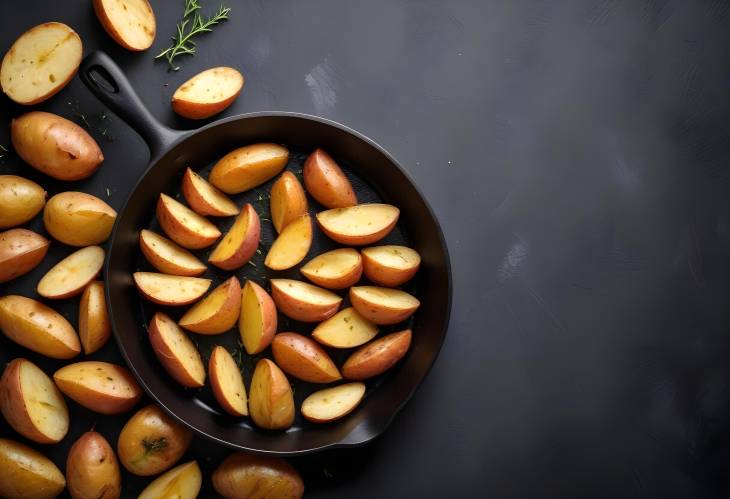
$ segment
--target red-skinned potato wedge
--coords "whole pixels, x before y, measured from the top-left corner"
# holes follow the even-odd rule
[[[303,171],[304,182],[308,192],[316,201],[327,208],[342,208],[356,205],[358,201],[350,182],[335,161],[323,150],[318,148],[310,154],[304,164]]]
[[[140,248],[143,254],[150,264],[162,273],[181,276],[195,277],[204,273],[207,268],[200,260],[191,253],[170,240],[150,230],[143,229],[140,233]]]
[[[320,390],[309,395],[302,403],[301,410],[303,417],[309,421],[317,423],[325,423],[337,420],[345,416],[354,410],[359,404],[363,398],[365,393],[365,385],[360,382],[353,382],[332,387]]]
[[[171,103],[173,110],[181,116],[191,119],[205,119],[221,112],[231,105],[239,95],[244,85],[243,75],[236,69],[229,67],[215,67],[197,74],[182,84],[173,95]]]
[[[168,237],[184,248],[191,249],[200,249],[210,246],[222,235],[216,226],[181,203],[165,194],[160,194],[156,209],[156,213],[159,224]]]
[[[310,214],[306,213],[298,218],[290,222],[281,232],[272,245],[267,254],[265,260],[265,265],[273,270],[285,270],[293,267],[300,263],[306,256],[311,246],[313,237],[312,223]]]
[[[51,379],[33,363],[25,359],[17,358],[8,363],[0,381],[0,408],[4,417],[10,426],[21,435],[37,443],[46,444],[56,443],[63,439],[69,428],[69,414],[63,397]]]
[[[361,315],[375,324],[384,325],[396,324],[410,317],[420,305],[419,300],[406,292],[395,289],[373,286],[350,287],[349,297],[353,306]]]
[[[41,186],[34,182],[25,178],[14,175],[0,175],[0,229],[9,228],[24,224],[36,216],[44,208],[47,193]]]
[[[272,345],[272,351],[274,359],[278,366],[286,373],[305,382],[318,383],[329,383],[342,378],[335,364],[325,350],[315,342],[309,338],[296,333],[286,332],[275,335]]]
[[[299,270],[304,276],[315,284],[330,289],[345,289],[357,283],[360,279],[362,274],[363,268],[362,260],[359,252],[351,248],[342,248],[329,251],[318,256],[311,260]]]
[[[270,143],[259,143],[238,148],[224,156],[214,166],[209,176],[208,181],[223,192],[229,194],[235,194],[249,190],[269,180],[279,173],[287,164],[289,157],[289,151],[281,145]]]
[[[0,234],[0,283],[9,281],[30,272],[44,259],[50,244],[46,238],[32,231],[24,229],[11,229]]]
[[[231,355],[226,349],[220,346],[216,346],[213,350],[209,362],[209,376],[213,393],[220,406],[229,414],[236,417],[240,417],[248,415],[248,406],[246,390],[240,369]]]
[[[213,216],[224,217],[237,215],[240,211],[235,203],[224,194],[205,180],[199,175],[188,168],[183,176],[182,185],[182,193],[191,208],[197,213],[202,216]]]
[[[48,271],[38,283],[37,288],[38,294],[49,299],[65,299],[80,294],[84,289],[100,272],[104,262],[105,251],[97,246],[91,246],[78,250],[62,260]]]
[[[266,429],[285,429],[291,426],[294,420],[294,414],[295,410],[292,391],[289,382],[284,374],[275,363],[268,359],[260,359],[257,364],[252,377],[249,398],[249,410],[252,420],[258,427]]]
[[[260,238],[260,218],[250,203],[245,205],[231,227],[210,255],[208,261],[212,264],[224,270],[234,270],[244,265],[253,257],[259,244]]]
[[[253,355],[259,353],[269,346],[277,330],[277,309],[270,295],[259,285],[253,281],[247,280],[244,285],[242,292],[241,305],[241,310],[239,318],[239,331],[242,343],[248,354]]]
[[[202,473],[196,461],[189,462],[178,466],[168,471],[151,482],[141,493],[137,499],[194,499],[198,497],[202,483]]]
[[[154,41],[156,34],[156,19],[148,0],[93,0],[94,10],[102,26],[112,39],[121,46],[132,51],[143,51],[149,48]]]
[[[45,228],[54,239],[71,246],[83,247],[102,243],[110,236],[117,215],[116,211],[99,198],[85,193],[69,191],[54,195],[45,206],[43,216]]]
[[[320,343],[333,348],[352,348],[365,344],[377,335],[378,331],[377,326],[363,317],[353,307],[349,307],[342,310],[316,327],[312,333],[312,337]]]
[[[272,186],[270,194],[270,207],[272,222],[277,233],[280,233],[289,223],[308,212],[308,206],[305,192],[301,184],[295,175],[289,171],[284,171],[280,177]]]
[[[107,313],[104,289],[104,285],[102,281],[96,281],[90,283],[83,292],[80,302],[79,309],[79,338],[85,354],[88,355],[97,351],[108,341],[111,333],[110,325]]]
[[[345,378],[353,380],[363,380],[371,378],[383,373],[397,363],[406,353],[410,347],[412,334],[410,330],[396,332],[373,341],[361,347],[348,357],[342,368],[342,373]]]
[[[66,483],[64,476],[52,461],[39,452],[23,444],[8,439],[0,438],[0,497],[15,498],[51,499],[57,497],[64,490]]]
[[[232,276],[212,291],[209,295],[202,299],[187,311],[179,321],[179,325],[187,330],[202,334],[210,335],[223,333],[229,330],[237,323],[241,307],[241,288],[237,277]]]
[[[165,369],[178,383],[187,388],[198,388],[203,386],[205,382],[205,368],[199,352],[194,344],[181,328],[168,316],[158,312],[153,317],[148,328],[148,334],[153,350]]]
[[[365,248],[361,251],[363,260],[363,270],[367,278],[375,284],[388,287],[397,287],[408,281],[417,273],[421,260],[420,255],[414,250],[404,246],[390,245]]]
[[[288,279],[271,279],[272,297],[279,311],[289,318],[303,322],[317,322],[325,320],[335,314],[342,302],[342,298],[332,292],[305,282]]]
[[[100,434],[91,430],[83,434],[73,445],[69,451],[66,463],[66,470],[67,484],[70,495],[75,499],[115,499],[121,496],[121,473],[117,459],[112,448],[106,439]]]
[[[121,413],[130,410],[140,399],[143,392],[130,372],[124,367],[102,361],[85,361],[67,365],[56,371],[53,378],[59,389],[66,395],[81,405],[93,411],[108,415]]]
[[[190,304],[196,301],[207,291],[211,284],[211,280],[194,277],[174,276],[165,274],[146,272],[135,272],[134,277],[135,283],[140,293],[147,299],[157,304],[173,306],[181,306]]]
[[[212,480],[215,490],[226,499],[263,499],[260,491],[266,491],[269,498],[301,499],[304,493],[304,484],[299,474],[292,466],[282,459],[253,455],[239,452],[228,455],[213,473]]]
[[[359,205],[346,208],[337,208],[318,213],[316,217],[320,227],[327,236],[339,243],[349,245],[366,245],[374,243],[388,235],[395,226],[399,216],[399,209],[391,205],[385,204],[372,203]]]

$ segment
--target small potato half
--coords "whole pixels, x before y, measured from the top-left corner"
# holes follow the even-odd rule
[[[414,250],[404,246],[390,245],[365,248],[362,250],[363,268],[366,277],[375,284],[388,287],[397,287],[410,280],[417,272],[421,262],[420,254]]]
[[[249,412],[254,423],[261,428],[270,429],[285,429],[291,426],[294,420],[294,414],[295,410],[292,391],[289,382],[284,374],[274,362],[268,359],[260,359],[257,364],[252,377],[249,395]]]
[[[214,472],[212,478],[214,488],[222,496],[227,499],[262,499],[266,498],[289,499],[300,499],[304,493],[304,483],[298,472],[285,460],[236,452],[225,458]]]
[[[229,67],[215,67],[199,73],[182,84],[173,95],[171,103],[173,109],[177,114],[190,119],[205,119],[221,112],[231,105],[239,95],[244,85],[243,75],[236,69]]]
[[[406,353],[410,347],[412,334],[410,329],[390,334],[366,344],[351,354],[342,367],[342,373],[347,379],[356,380],[365,380],[383,373],[397,363]]]
[[[352,206],[345,208],[332,209],[318,213],[316,217],[321,230],[329,237],[340,244],[351,245],[366,245],[374,243],[388,235],[395,226],[399,217],[399,209],[392,205],[376,203]]]
[[[104,262],[105,251],[99,246],[90,246],[78,250],[62,260],[48,271],[38,283],[37,288],[38,294],[49,299],[63,299],[78,295],[100,272]]]
[[[106,439],[99,433],[91,431],[83,434],[73,445],[69,451],[66,463],[66,474],[68,490],[73,499],[118,499],[121,494],[121,473],[115,453]]]
[[[304,322],[319,322],[327,319],[336,313],[342,302],[342,298],[332,292],[305,282],[288,279],[270,279],[272,293],[271,295],[279,311],[292,319]]]
[[[124,48],[133,51],[143,51],[149,48],[154,41],[156,34],[156,18],[148,0],[93,0],[94,10],[102,26],[112,39]]]
[[[202,484],[202,473],[196,461],[192,461],[173,468],[151,482],[141,493],[137,499],[193,499],[197,498]]]
[[[148,272],[135,272],[133,275],[135,283],[140,293],[147,299],[155,303],[163,305],[176,306],[187,305],[196,301],[205,293],[212,282],[208,279],[193,277],[174,276],[170,275]]]
[[[25,178],[14,175],[0,175],[0,229],[13,227],[24,224],[36,216],[44,207],[46,200],[46,192],[41,186],[34,182]]]
[[[366,388],[364,384],[360,382],[354,382],[320,390],[311,394],[303,401],[301,409],[302,414],[307,420],[317,423],[324,423],[334,421],[343,417],[353,411],[359,404],[364,396]]]
[[[261,229],[259,217],[251,204],[247,203],[242,209],[231,227],[218,244],[210,255],[208,261],[219,268],[225,270],[234,270],[243,266],[253,257],[259,245]]]
[[[125,367],[101,361],[85,361],[67,365],[56,371],[53,378],[59,389],[66,395],[81,405],[93,411],[108,415],[121,413],[130,410],[140,399],[142,395],[142,390],[132,375]]]
[[[216,288],[208,295],[191,307],[178,322],[181,327],[200,334],[212,335],[224,333],[233,327],[238,321],[241,308],[241,287],[237,277],[233,275]]]
[[[349,297],[353,307],[364,317],[375,324],[384,325],[391,325],[403,321],[412,315],[420,305],[420,301],[415,297],[404,291],[396,289],[374,286],[356,286],[349,289]]]
[[[359,252],[351,248],[341,248],[323,253],[314,258],[305,264],[300,270],[302,274],[315,284],[330,289],[342,289],[347,288],[355,284],[359,281],[362,274],[363,268],[362,260]]]
[[[329,383],[342,378],[338,369],[326,351],[319,345],[308,337],[293,332],[285,332],[276,334],[272,343],[272,351],[275,362],[284,372],[301,380],[313,383]]]
[[[241,311],[239,318],[239,333],[246,352],[250,355],[257,354],[269,346],[276,332],[277,324],[277,309],[271,296],[259,285],[247,279],[242,290]]]
[[[107,313],[103,282],[99,281],[94,281],[87,286],[82,295],[79,306],[79,337],[85,354],[89,355],[99,350],[109,339],[111,332],[110,322]]]
[[[311,246],[313,238],[313,230],[311,218],[308,212],[304,214],[292,221],[284,228],[271,246],[265,258],[265,265],[273,270],[285,270],[293,267],[300,263],[307,255]]]
[[[149,337],[153,350],[165,369],[178,383],[187,388],[198,388],[205,385],[205,369],[200,354],[195,345],[182,329],[168,316],[159,312],[153,316],[148,328]]]
[[[210,246],[220,237],[221,233],[216,226],[209,221],[178,201],[161,192],[156,208],[156,215],[159,223],[164,232],[174,241],[181,246],[188,249],[200,249]]]
[[[46,238],[30,230],[16,228],[0,233],[0,283],[14,279],[31,271],[44,259],[50,244]]]
[[[270,196],[270,207],[272,222],[277,233],[281,233],[284,228],[292,221],[307,213],[308,206],[305,192],[301,184],[295,175],[289,171],[284,171],[280,177],[272,186]]]
[[[224,194],[188,167],[182,179],[182,193],[190,207],[197,213],[202,216],[213,216],[224,217],[237,215],[240,211],[237,205]]]
[[[213,350],[209,362],[209,375],[214,396],[223,409],[229,414],[236,417],[246,416],[249,412],[246,391],[242,375],[239,367],[231,355],[224,347],[216,346]]]
[[[52,461],[39,452],[21,443],[0,437],[0,497],[11,499],[51,499],[57,497],[64,490],[66,482],[62,473]]]
[[[342,208],[356,205],[358,201],[353,188],[350,182],[332,157],[323,150],[318,148],[310,154],[304,164],[303,171],[304,182],[308,192],[314,199],[326,208]]]
[[[259,143],[238,148],[227,154],[215,164],[209,176],[208,181],[222,191],[228,194],[235,194],[249,190],[269,180],[279,173],[287,164],[289,157],[289,151],[281,145],[270,143]]]
[[[198,276],[204,273],[207,267],[196,257],[191,253],[170,240],[150,230],[143,229],[140,233],[140,249],[147,260],[160,272],[167,274],[192,277]]]
[[[116,211],[98,197],[80,192],[68,191],[54,195],[46,204],[43,215],[45,228],[53,238],[68,245],[81,247],[99,244],[107,240],[111,233],[117,215]]]
[[[330,318],[322,322],[316,327],[312,333],[312,337],[322,344],[335,348],[352,348],[365,344],[377,335],[378,331],[378,327],[364,317],[353,307],[349,307],[340,311]]]

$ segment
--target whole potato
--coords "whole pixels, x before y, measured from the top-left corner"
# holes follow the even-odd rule
[[[107,441],[101,434],[92,431],[83,434],[73,445],[68,453],[66,465],[66,475],[68,490],[73,499],[115,499],[121,496],[121,475],[118,462],[112,448]]]
[[[95,196],[81,192],[67,191],[51,197],[45,207],[43,217],[46,230],[56,239],[66,244],[79,247],[99,244],[106,240],[110,235],[117,215],[116,211],[103,201]]]
[[[66,483],[63,475],[53,462],[41,453],[23,444],[4,438],[0,440],[0,496],[9,499],[50,499],[56,497],[64,490]]]
[[[46,192],[41,186],[34,182],[25,178],[13,175],[0,175],[0,228],[8,228],[23,224],[31,219],[40,212],[45,203],[46,197]]]
[[[260,456],[256,456],[237,452],[227,457],[213,473],[212,479],[215,490],[226,499],[263,499],[267,498],[288,499],[297,499],[302,497],[304,492],[304,484],[298,472],[284,460]]]
[[[42,236],[32,231],[24,229],[16,228],[0,233],[0,283],[16,278],[29,272],[41,262],[47,253],[50,244],[48,240]]]
[[[94,173],[104,159],[102,152],[95,140],[81,127],[66,119],[54,114],[34,110],[15,119],[11,122],[11,140],[16,151],[21,158],[33,167],[46,174],[59,180],[77,180],[85,178]]]

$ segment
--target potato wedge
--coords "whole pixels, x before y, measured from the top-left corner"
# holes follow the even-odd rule
[[[288,279],[271,279],[272,297],[278,310],[292,319],[304,322],[319,322],[327,319],[336,313],[342,302],[342,298],[331,292],[313,285],[300,281]]]
[[[158,312],[153,317],[148,328],[149,337],[153,350],[167,372],[181,385],[188,388],[198,388],[203,386],[205,382],[205,368],[198,349],[190,339],[171,318],[164,314]]]
[[[217,401],[226,412],[232,416],[239,417],[248,415],[248,406],[246,390],[240,369],[231,355],[226,349],[220,346],[216,346],[213,350],[209,362],[209,374],[213,393]]]
[[[190,461],[190,462],[180,465],[168,471],[149,484],[141,493],[137,499],[193,499],[197,498],[202,484],[202,473],[196,461]]]
[[[63,316],[44,304],[32,299],[16,295],[8,295],[0,298],[0,329],[8,338],[22,346],[45,356],[58,359],[69,359],[79,354],[81,350],[79,339],[73,327]]]
[[[90,246],[78,250],[62,260],[47,272],[37,285],[38,294],[49,299],[59,299],[68,298],[80,294],[84,289],[100,272],[104,262],[105,252],[100,246]]]
[[[229,67],[216,67],[201,72],[184,82],[174,93],[171,101],[172,109],[181,116],[191,119],[205,119],[221,112],[231,105],[239,95],[242,90],[244,83],[243,75],[236,69]]]
[[[181,327],[200,334],[210,335],[223,333],[229,330],[237,323],[241,308],[241,288],[237,277],[232,276],[212,291],[209,295],[202,299],[189,309],[178,322]]]
[[[281,233],[284,227],[294,220],[308,212],[308,206],[305,192],[301,184],[295,175],[289,171],[284,171],[280,177],[272,186],[270,194],[270,207],[272,222],[277,233]]]
[[[133,51],[143,51],[147,49],[153,44],[156,34],[156,18],[148,0],[93,0],[94,10],[102,26],[112,39],[124,48]]]
[[[311,246],[313,237],[312,222],[309,213],[305,213],[297,219],[292,221],[283,229],[270,248],[265,259],[265,265],[273,270],[285,270],[293,267],[300,263],[307,255]]]
[[[44,207],[46,200],[46,192],[41,186],[34,182],[25,178],[13,175],[0,175],[0,229],[9,228],[24,224],[36,216]]]
[[[345,378],[353,380],[363,380],[371,378],[383,373],[397,363],[407,352],[411,343],[411,330],[396,332],[373,341],[361,347],[348,357],[342,368],[342,373]]]
[[[272,345],[272,351],[275,362],[284,372],[303,381],[314,383],[328,383],[342,379],[341,374],[327,352],[315,342],[309,338],[296,333],[284,332],[275,335]]]
[[[320,390],[309,395],[302,403],[301,410],[303,417],[309,421],[317,423],[325,423],[337,420],[352,412],[359,404],[362,400],[364,396],[366,387],[362,382],[353,382],[332,387]]]
[[[249,190],[267,181],[277,175],[287,164],[289,157],[289,152],[285,147],[271,143],[259,143],[238,148],[224,156],[214,166],[209,176],[208,181],[223,192],[229,194],[235,194]]]
[[[275,363],[268,359],[260,359],[257,364],[252,377],[249,398],[249,412],[254,423],[261,428],[270,429],[285,429],[291,426],[294,420],[294,404],[292,391],[289,382],[284,374]]]
[[[374,203],[354,206],[346,208],[340,208],[324,211],[317,214],[317,220],[320,227],[327,236],[339,243],[349,245],[366,245],[374,243],[388,235],[395,226],[399,216],[399,209],[391,205]]]
[[[352,348],[365,344],[377,335],[378,329],[376,325],[366,319],[361,315],[351,306],[342,310],[316,327],[312,333],[312,337],[320,343],[333,348]]]
[[[17,358],[7,364],[0,381],[0,409],[8,424],[21,435],[37,443],[46,444],[56,443],[62,440],[68,431],[69,425],[69,417],[68,410],[62,395],[49,377],[39,368],[27,359]]]
[[[200,260],[191,253],[168,239],[150,230],[143,229],[140,233],[140,248],[143,254],[150,264],[162,273],[181,276],[195,277],[204,273],[207,268]]]
[[[82,42],[76,32],[67,25],[56,22],[47,22],[34,27],[22,34],[13,44],[4,57],[0,69],[0,83],[5,94],[11,99],[19,104],[30,105],[42,102],[54,95],[67,85],[76,73],[80,64],[82,55]]]
[[[307,190],[314,199],[326,208],[342,208],[356,205],[358,201],[351,183],[331,156],[322,149],[318,148],[309,155],[304,164],[303,171],[304,182]]]
[[[50,243],[46,238],[32,231],[24,229],[11,229],[0,234],[0,283],[17,278],[33,270],[43,259],[47,253]]]
[[[99,244],[107,240],[111,233],[117,215],[116,211],[99,198],[85,193],[69,191],[55,195],[46,204],[43,215],[45,228],[53,238],[68,245],[81,247]]]
[[[260,242],[260,218],[250,203],[245,205],[229,230],[207,259],[210,263],[224,270],[234,270],[244,265],[253,257]]]
[[[375,284],[388,287],[397,287],[410,280],[418,271],[421,260],[420,255],[414,250],[405,246],[391,245],[385,245],[362,249],[363,270],[367,278]]]
[[[115,453],[109,443],[100,433],[90,431],[83,434],[73,445],[69,451],[66,463],[66,474],[68,490],[73,499],[118,499],[121,494],[121,473]]]
[[[181,306],[190,304],[196,301],[207,291],[211,284],[211,280],[194,277],[174,276],[163,274],[147,272],[134,272],[134,279],[138,289],[143,296],[152,302],[163,305],[176,306]]]
[[[118,437],[117,452],[120,462],[130,472],[139,476],[148,476],[157,474],[168,469],[178,461],[188,448],[192,440],[192,432],[166,414],[162,409],[152,404],[141,409],[130,418],[122,429]]]
[[[64,476],[54,463],[41,453],[23,444],[4,438],[0,438],[0,496],[10,499],[52,499],[60,495],[66,485]]]
[[[202,216],[215,216],[224,217],[237,215],[240,211],[236,204],[220,191],[209,183],[198,174],[187,168],[182,181],[182,193],[192,210]]]
[[[330,289],[342,289],[347,288],[357,283],[360,279],[362,274],[363,268],[362,260],[359,252],[351,248],[342,248],[326,252],[311,260],[300,269],[301,273],[315,284]]]
[[[274,498],[301,499],[304,493],[304,484],[300,475],[292,466],[282,459],[253,455],[240,452],[236,452],[224,459],[212,475],[213,486],[220,495],[227,499],[264,499],[264,497]]]
[[[189,249],[200,249],[210,246],[222,235],[216,226],[181,203],[161,192],[156,209],[157,219],[164,232],[179,245]]]
[[[106,362],[96,361],[85,361],[66,365],[54,373],[53,378],[59,389],[67,396],[81,405],[92,411],[107,415],[118,414],[130,410],[140,399],[143,393],[141,388],[130,372],[124,367]]]
[[[410,317],[420,305],[419,300],[406,292],[395,289],[371,286],[350,287],[349,295],[352,305],[361,315],[375,324],[384,325],[396,324]]]
[[[242,292],[241,309],[239,320],[239,331],[242,342],[246,351],[251,355],[259,353],[269,346],[276,332],[277,324],[277,309],[270,295],[260,286],[253,281],[247,280],[244,285]]]
[[[108,341],[111,333],[111,329],[107,313],[106,302],[104,291],[104,285],[102,281],[96,281],[89,284],[84,291],[81,298],[79,308],[79,338],[85,354],[88,355],[97,351]]]

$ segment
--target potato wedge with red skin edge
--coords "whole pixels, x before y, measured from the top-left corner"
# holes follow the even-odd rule
[[[156,208],[156,216],[161,227],[168,237],[181,246],[188,249],[201,249],[210,246],[222,235],[215,225],[186,206],[161,192]]]
[[[184,82],[174,93],[171,101],[172,109],[179,115],[189,119],[205,119],[221,112],[231,105],[242,91],[244,84],[244,76],[237,70],[230,67],[216,67],[201,72]]]
[[[355,380],[365,380],[381,374],[389,369],[399,361],[407,352],[410,346],[412,334],[410,329],[390,334],[366,344],[351,354],[342,366],[342,374],[346,379]]]
[[[197,498],[202,484],[202,473],[196,461],[190,461],[190,462],[180,465],[168,471],[151,482],[141,493],[137,499],[193,499]]]
[[[199,351],[191,340],[181,328],[168,316],[159,312],[153,316],[148,328],[148,334],[153,350],[165,369],[178,383],[187,388],[198,388],[204,386],[206,373]]]
[[[0,409],[8,424],[17,432],[23,436],[37,443],[46,444],[56,443],[62,440],[68,431],[69,425],[69,416],[67,407],[62,395],[51,379],[39,368],[27,359],[17,358],[7,364],[0,381]]]
[[[277,365],[286,373],[300,380],[312,383],[328,383],[339,380],[342,376],[333,361],[324,349],[311,339],[296,333],[286,332],[276,334],[272,343],[272,354]]]
[[[8,439],[0,438],[0,497],[11,499],[52,499],[60,495],[66,485],[64,476],[54,463],[43,454],[21,443]]]
[[[117,414],[128,411],[137,404],[143,394],[142,390],[130,372],[124,367],[107,362],[95,361],[85,361],[67,365],[54,372],[53,378],[57,386],[64,394],[84,407],[95,412],[108,415]]]
[[[237,205],[218,189],[213,186],[200,176],[188,167],[182,179],[182,193],[191,209],[202,216],[213,216],[224,217],[237,215],[240,211]]]
[[[103,28],[113,40],[121,46],[131,51],[143,51],[147,49],[153,44],[156,34],[156,18],[148,0],[93,0],[93,8]]]
[[[353,307],[349,307],[342,310],[330,318],[316,326],[312,333],[312,337],[320,343],[327,346],[335,348],[352,348],[365,344],[377,335],[379,327],[362,317]]]
[[[309,214],[306,213],[297,219],[290,222],[282,231],[273,243],[268,252],[265,259],[265,265],[273,270],[285,270],[293,267],[300,263],[307,255],[311,246],[313,237],[312,221]]]
[[[253,281],[247,280],[244,285],[242,292],[241,305],[241,310],[239,318],[239,333],[246,352],[251,355],[259,353],[268,347],[276,333],[277,325],[277,309],[271,297],[263,288]]]
[[[266,429],[285,429],[290,427],[294,420],[294,402],[290,384],[285,375],[275,363],[268,359],[260,359],[257,364],[252,377],[249,393],[249,412],[252,420],[258,427]]]
[[[362,274],[363,268],[362,260],[359,252],[351,248],[341,248],[323,253],[311,260],[300,269],[300,273],[315,284],[328,289],[345,289],[357,283],[360,279]]]
[[[386,287],[397,287],[410,280],[418,271],[421,261],[420,255],[414,250],[405,246],[391,245],[380,246],[365,248],[361,251],[363,260],[363,270],[367,278],[374,283]]]
[[[86,193],[67,191],[56,195],[50,198],[44,209],[43,217],[45,228],[53,238],[67,245],[81,247],[99,244],[107,240],[110,235],[117,215],[116,211],[99,198]]]
[[[295,175],[289,171],[284,171],[280,177],[272,186],[270,194],[270,205],[271,217],[275,230],[279,233],[292,221],[307,213],[308,209],[308,205],[305,192],[301,184]]]
[[[181,306],[190,304],[196,301],[207,291],[211,284],[211,280],[194,277],[174,276],[165,274],[146,272],[134,272],[134,279],[140,293],[147,299],[157,304],[173,306]]]
[[[181,327],[196,333],[208,335],[221,334],[232,328],[238,322],[241,305],[241,288],[237,277],[233,276],[214,289],[210,294],[202,299],[190,308],[178,322]]]
[[[342,298],[329,291],[311,284],[300,281],[288,279],[270,279],[272,293],[271,295],[278,310],[289,318],[303,322],[317,322],[325,320],[334,315],[338,310],[342,302]]]
[[[356,205],[358,201],[352,185],[343,172],[331,156],[319,147],[309,155],[303,166],[303,176],[306,189],[315,200],[326,208],[342,208]]]
[[[36,216],[44,208],[47,193],[41,186],[34,182],[25,178],[14,175],[0,175],[0,229],[9,228],[24,224]]]
[[[251,204],[246,204],[243,208],[231,227],[210,255],[208,261],[217,267],[224,270],[234,270],[243,266],[253,257],[260,242],[260,220],[258,215]]]
[[[166,274],[193,277],[203,274],[207,268],[198,258],[188,251],[167,238],[149,230],[143,229],[140,233],[140,248],[143,254],[149,263],[159,271]]]
[[[9,281],[30,272],[41,262],[47,253],[50,243],[46,238],[32,231],[24,229],[11,229],[0,234],[0,283]]]
[[[385,204],[372,203],[359,205],[346,208],[337,208],[318,213],[316,217],[321,230],[331,239],[341,244],[358,246],[372,244],[376,242],[389,234],[395,226],[399,217],[399,209],[391,205]]]
[[[141,409],[129,419],[119,434],[117,446],[117,453],[119,460],[127,471],[139,476],[146,476],[155,475],[170,468],[181,458],[188,448],[192,440],[192,432],[166,414],[162,409],[152,404]]]
[[[100,272],[104,262],[105,252],[100,246],[90,246],[76,251],[62,260],[53,267],[42,277],[37,286],[38,294],[49,299],[65,299],[80,294],[85,288]]]
[[[259,143],[238,148],[227,154],[216,163],[210,173],[208,181],[226,194],[236,194],[246,191],[264,183],[278,174],[287,164],[289,157],[289,151],[281,145],[270,143]]]
[[[104,291],[104,285],[102,281],[96,281],[90,283],[85,289],[80,300],[78,321],[79,327],[79,338],[85,354],[88,355],[97,351],[108,341],[111,333],[110,323],[107,315],[106,302]]]
[[[240,452],[236,452],[225,458],[213,473],[212,480],[215,490],[226,499],[257,499],[272,498],[301,499],[304,493],[304,484],[298,472],[288,463],[282,459],[253,455]]]
[[[92,430],[83,434],[72,446],[68,453],[66,464],[66,474],[68,491],[73,499],[118,499],[121,494],[121,473],[115,453],[106,439],[100,434]]]
[[[216,346],[212,352],[209,361],[209,374],[212,391],[219,405],[229,414],[235,417],[240,417],[248,415],[248,406],[246,390],[240,369],[231,355],[226,349],[220,346]]]
[[[360,403],[364,396],[366,388],[364,384],[360,382],[353,382],[317,391],[308,396],[303,402],[301,408],[302,416],[310,422],[319,423],[325,423],[337,420],[351,413]]]
[[[68,84],[76,73],[80,64],[83,50],[81,39],[75,31],[65,24],[56,22],[47,22],[34,27],[22,34],[13,44],[4,57],[0,69],[0,82],[3,92],[12,100],[19,104],[28,105],[39,104],[56,94]]]
[[[70,359],[79,354],[81,350],[79,339],[72,325],[59,313],[42,303],[26,297],[15,295],[0,296],[0,329],[9,339],[22,346],[37,353],[56,359]]]
[[[349,295],[352,305],[361,315],[375,324],[384,325],[396,324],[410,317],[420,305],[419,300],[406,292],[401,290],[374,286],[357,286],[350,288]]]

